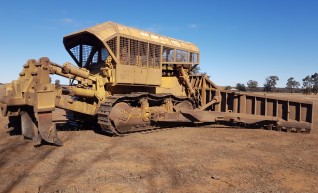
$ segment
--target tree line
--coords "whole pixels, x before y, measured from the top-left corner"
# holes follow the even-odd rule
[[[302,87],[300,87],[300,82],[299,82],[293,77],[291,77],[287,80],[285,88],[278,88],[276,87],[278,80],[279,82],[279,77],[274,75],[266,77],[265,80],[265,84],[264,82],[263,87],[259,87],[259,83],[257,81],[253,80],[249,80],[246,84],[242,83],[237,83],[236,85],[236,89],[240,91],[249,91],[256,92],[260,91],[271,92],[291,92],[289,93],[298,92],[302,92],[305,94],[310,94],[312,93],[317,94],[318,92],[318,73],[314,73],[313,75],[309,75],[302,79]],[[229,89],[232,87],[227,87],[224,89]]]

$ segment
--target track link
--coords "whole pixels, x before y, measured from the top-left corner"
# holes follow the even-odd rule
[[[116,130],[112,124],[110,119],[109,118],[110,112],[112,109],[112,108],[120,98],[124,97],[124,95],[116,95],[114,96],[108,97],[104,103],[101,103],[97,113],[98,119],[98,123],[103,131],[107,133],[115,136],[119,136],[120,135],[117,130]]]
[[[164,103],[165,100],[170,98],[175,102],[181,102],[186,100],[191,102],[194,106],[194,102],[191,99],[187,98],[177,97],[173,95],[169,94],[164,94],[158,95],[146,93],[132,93],[134,94],[118,95],[114,95],[112,96],[107,98],[100,106],[97,113],[98,119],[98,123],[103,131],[107,133],[115,136],[119,136],[130,133],[141,132],[148,132],[154,130],[161,129],[161,128],[151,124],[146,126],[144,125],[137,126],[134,130],[129,131],[125,131],[121,130],[118,128],[116,128],[112,122],[109,117],[112,109],[116,104],[120,102],[124,102],[130,104],[137,104],[139,100],[143,98],[147,98],[150,102],[155,104],[159,106]]]

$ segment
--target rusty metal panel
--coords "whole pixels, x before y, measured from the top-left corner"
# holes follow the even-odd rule
[[[312,129],[318,129],[318,103],[316,100],[313,104],[312,109],[312,116],[311,116],[313,120],[312,121]]]
[[[238,108],[240,108],[239,113],[247,114],[246,113],[246,108],[247,104],[246,95],[240,95],[239,98],[240,103],[240,107]]]
[[[267,101],[266,108],[266,115],[269,116],[276,116],[277,102],[277,101],[272,99],[268,99]]]
[[[314,128],[318,128],[318,105],[312,101],[297,99],[284,98],[276,96],[268,96],[265,94],[254,93],[236,92],[223,90],[217,87],[213,87],[213,84],[204,85],[202,82],[203,77],[197,76],[190,76],[190,82],[194,89],[198,91],[197,97],[201,99],[201,104],[204,110],[214,112],[211,114],[199,113],[198,116],[205,117],[203,120],[207,121],[209,115],[213,121],[213,117],[218,116],[217,112],[224,113],[219,117],[226,121],[226,117],[230,118],[227,121],[231,121],[235,120],[239,122],[250,123],[261,121],[268,121],[268,123],[276,120],[277,124],[277,130],[281,130],[281,127],[288,131],[292,129],[298,132],[301,130],[307,132]],[[213,101],[213,97],[216,97],[220,96],[219,101]],[[205,93],[206,97],[198,96]]]
[[[278,113],[277,116],[282,119],[287,120],[288,118],[288,113],[287,115],[288,109],[288,101],[278,100],[278,110],[277,108]]]
[[[265,108],[266,110],[265,105],[265,100],[266,102],[265,98],[256,97],[256,113],[254,114],[259,115],[265,115]]]
[[[291,120],[300,121],[300,105],[302,104],[294,102],[289,102],[289,119]]]
[[[300,120],[306,122],[307,122],[311,121],[312,113],[311,108],[313,107],[309,104],[301,103],[301,111],[300,118],[301,116]]]
[[[251,96],[246,96],[246,114],[253,114],[255,113],[254,109],[255,111],[255,97]]]

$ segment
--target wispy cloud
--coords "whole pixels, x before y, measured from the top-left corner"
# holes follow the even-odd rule
[[[63,19],[59,19],[58,21],[63,24],[74,24],[75,23],[73,19],[67,18],[61,18]]]
[[[199,25],[197,24],[189,24],[188,27],[194,29],[199,27]]]
[[[77,21],[71,18],[67,17],[64,18],[55,19],[52,21],[56,24],[54,25],[61,26],[70,27],[74,27],[78,28],[79,27],[83,27],[80,25],[82,24]]]

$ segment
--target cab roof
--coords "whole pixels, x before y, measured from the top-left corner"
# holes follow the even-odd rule
[[[97,38],[104,44],[109,40],[118,35],[129,38],[165,46],[182,50],[186,50],[192,52],[199,52],[198,48],[195,44],[191,43],[156,34],[151,32],[147,32],[142,30],[126,26],[109,21],[83,30],[70,34],[64,37],[63,41],[66,48],[69,48],[76,44],[75,40],[77,40],[76,36],[82,36],[88,33],[88,34],[93,35]]]

